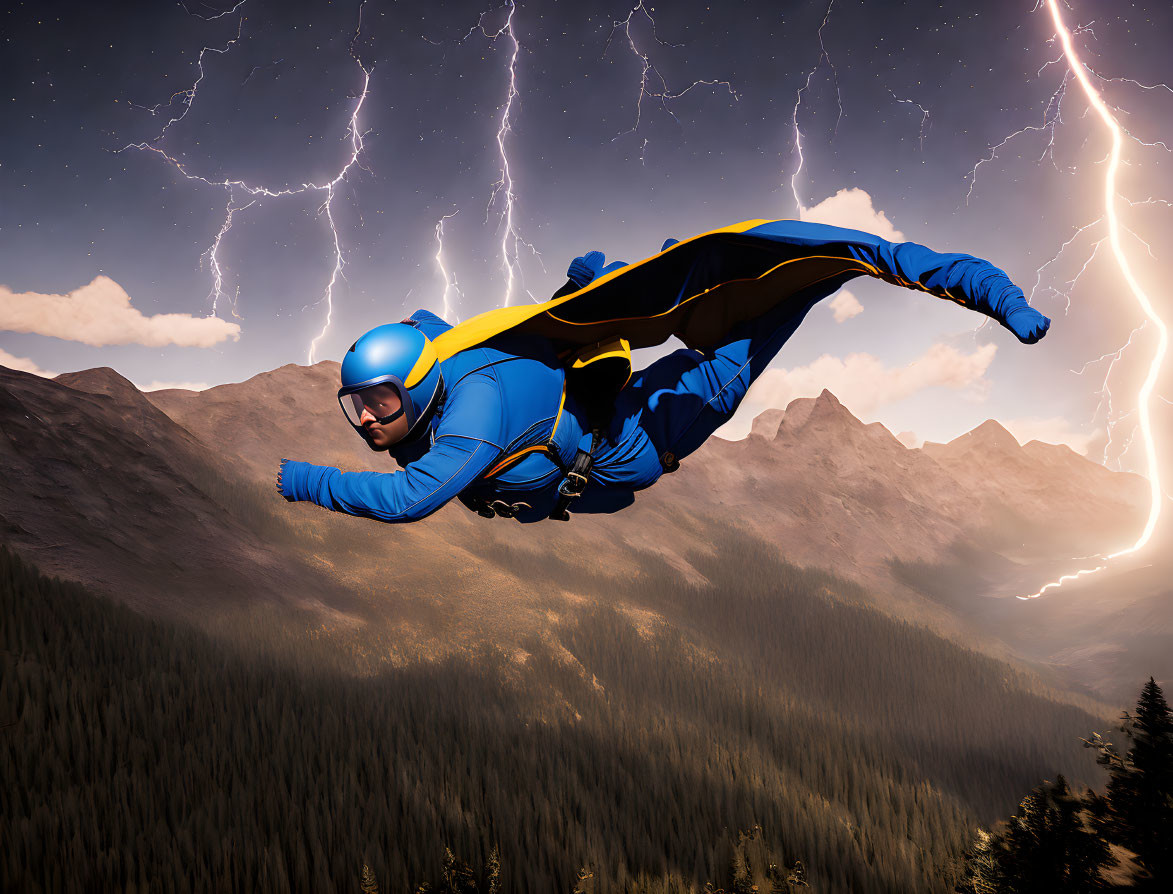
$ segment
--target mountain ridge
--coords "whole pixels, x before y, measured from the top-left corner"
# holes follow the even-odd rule
[[[1008,621],[1002,607],[1015,590],[1139,527],[1146,511],[1147,481],[1103,468],[1062,446],[1019,442],[992,419],[945,445],[905,446],[881,423],[862,423],[828,390],[758,416],[749,436],[737,442],[713,438],[637,498],[633,506],[613,516],[575,515],[569,525],[526,525],[524,538],[509,520],[483,520],[455,502],[413,525],[386,526],[279,499],[272,489],[278,461],[285,456],[352,470],[397,468],[355,436],[336,406],[337,363],[325,361],[310,367],[291,364],[206,391],[168,390],[143,394],[113,370],[101,367],[48,380],[0,369],[0,442],[19,471],[0,510],[4,530],[47,569],[149,605],[158,589],[157,565],[185,568],[183,591],[194,593],[201,566],[190,543],[197,543],[210,577],[240,575],[260,598],[315,606],[334,625],[353,626],[391,606],[405,637],[447,629],[446,638],[514,637],[543,625],[543,577],[526,571],[552,561],[597,577],[600,559],[617,582],[640,572],[645,554],[654,554],[691,582],[705,580],[694,558],[718,549],[725,529],[741,529],[799,565],[824,568],[862,584],[877,607],[997,652]],[[84,417],[49,439],[24,413],[27,407],[73,407]],[[79,466],[69,448],[71,437],[84,442],[88,428],[106,446],[100,467]],[[1013,649],[1035,660],[1074,655],[1074,645],[1041,633],[1052,651],[1040,656],[1020,634]],[[1063,630],[1072,621],[1032,608],[1017,617],[1037,617]],[[143,555],[134,556],[122,527],[148,542]],[[38,552],[63,541],[69,547],[47,564]],[[1138,622],[1121,620],[1112,627],[1125,639]],[[934,581],[954,579],[961,588],[941,592]],[[436,595],[425,602],[405,595],[421,588]],[[50,465],[31,460],[47,450]],[[112,551],[110,536],[127,541]],[[1110,604],[1088,609],[1102,616]]]

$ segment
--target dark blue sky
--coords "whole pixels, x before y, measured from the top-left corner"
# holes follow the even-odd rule
[[[156,138],[196,78],[199,50],[209,47],[198,91],[185,117],[153,144],[206,180],[237,180],[278,190],[331,180],[350,156],[346,128],[364,79],[357,58],[374,70],[359,120],[365,147],[331,204],[346,264],[317,358],[337,358],[358,333],[421,307],[441,311],[444,284],[435,262],[435,225],[447,213],[445,256],[461,288],[452,311],[462,319],[503,302],[502,194],[489,201],[502,170],[497,141],[514,45],[505,25],[509,5],[368,1],[355,39],[359,3],[249,0],[225,15],[231,4],[8,2],[0,19],[0,81],[6,114],[0,144],[0,282],[12,293],[66,294],[104,274],[118,284],[142,314],[209,314],[211,273],[201,260],[223,224],[229,191],[184,178],[159,154],[119,148]],[[797,91],[810,79],[798,117],[806,160],[794,186],[808,210],[845,189],[862,190],[903,238],[992,259],[1030,293],[1038,269],[1079,227],[1100,217],[1106,136],[1073,83],[1062,101],[1063,123],[1051,130],[1033,130],[1016,137],[980,168],[968,202],[969,172],[1008,133],[1042,124],[1066,65],[1041,66],[1060,55],[1047,14],[1028,1],[969,5],[836,0],[818,41],[827,3],[685,2],[655,6],[656,34],[641,7],[616,31],[634,4],[549,1],[517,5],[511,22],[519,47],[506,148],[512,173],[516,230],[542,257],[521,248],[514,302],[545,296],[562,283],[568,259],[593,247],[629,261],[655,252],[665,236],[684,237],[746,218],[798,216],[790,181],[797,164],[792,121]],[[778,377],[775,398],[823,374],[857,414],[932,439],[950,438],[989,416],[1019,421],[1018,431],[1096,442],[1097,380],[1068,371],[1120,346],[1143,317],[1120,279],[1106,242],[1067,301],[1043,288],[1034,302],[1057,322],[1045,342],[1026,349],[997,326],[970,332],[981,319],[928,296],[870,282],[849,285],[865,310],[837,323],[829,306],[817,309],[775,364],[795,375]],[[335,261],[319,193],[260,199],[236,214],[218,255],[239,319],[222,303],[218,315],[241,325],[239,338],[208,347],[96,346],[36,332],[0,332],[0,351],[53,372],[110,364],[137,382],[228,382],[305,357],[325,319],[324,290]],[[1076,38],[1097,73],[1152,84],[1172,80],[1166,45],[1173,18],[1168,2],[1077,2],[1063,10],[1071,27],[1095,23]],[[1172,141],[1173,92],[1101,81],[1125,124],[1143,141]],[[1134,238],[1127,247],[1155,301],[1167,308],[1169,206],[1131,209],[1126,223],[1153,246],[1154,260]],[[1169,152],[1128,143],[1120,187],[1130,200],[1173,196]],[[1116,412],[1124,412],[1154,345],[1151,325],[1119,366]],[[1092,228],[1046,274],[1043,286],[1072,278],[1104,231]],[[674,93],[707,79],[668,104],[640,93],[642,62],[628,35]],[[950,381],[939,368],[955,355],[973,382]],[[840,382],[873,370],[875,393]],[[847,358],[871,354],[873,366]],[[236,189],[238,207],[253,198]]]

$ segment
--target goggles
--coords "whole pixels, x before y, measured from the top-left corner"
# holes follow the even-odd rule
[[[391,423],[406,413],[411,400],[398,385],[398,382],[386,381],[347,392],[345,388],[338,395],[339,404],[351,425],[361,430],[364,410],[372,416],[377,424],[384,425]]]

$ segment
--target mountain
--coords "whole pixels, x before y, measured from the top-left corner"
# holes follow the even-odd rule
[[[373,455],[345,421],[336,400],[340,363],[324,360],[310,367],[289,365],[253,376],[245,382],[221,385],[200,392],[172,389],[150,392],[144,397],[177,423],[192,432],[233,462],[241,462],[252,479],[272,481],[280,459],[296,452],[299,458],[312,457],[314,462],[348,469],[367,468]]]
[[[776,434],[786,412],[780,409],[772,408],[764,411],[752,420],[750,435],[771,440]]]
[[[478,550],[492,541],[475,522],[483,521],[456,502],[416,524],[388,526],[329,512],[308,504],[287,504],[273,491],[281,457],[355,470],[395,471],[399,467],[384,453],[373,453],[346,422],[336,398],[341,364],[324,360],[308,368],[291,364],[237,382],[195,392],[174,389],[148,393],[146,398],[193,434],[240,479],[252,484],[264,509],[298,531],[304,559],[355,594],[369,610],[408,626],[398,635],[433,653],[446,652],[461,643],[483,638],[514,639],[517,630],[532,630],[543,622],[529,599],[501,599],[501,595],[530,589],[513,574],[483,561]],[[357,619],[340,615],[331,622],[350,630]],[[412,598],[414,592],[432,593],[428,600]],[[448,622],[439,626],[434,620],[447,612]]]
[[[1055,551],[1075,555],[1104,551],[1106,545],[1116,549],[1123,533],[1141,529],[1147,508],[1148,484],[1139,476],[1115,473],[1074,453],[1069,447],[1033,441],[1022,447],[1004,427],[989,419],[976,428],[946,444],[926,442],[921,450],[940,464],[977,502],[977,509],[1000,549],[1013,549],[1023,559],[1037,559]],[[1007,516],[1007,509],[1017,517],[1014,525]]]
[[[865,424],[853,416],[829,391],[793,401],[780,416],[771,414],[742,442],[711,440],[685,462],[677,476],[667,476],[649,493],[648,502],[666,498],[704,506],[706,512],[729,516],[780,547],[791,560],[828,567],[882,590],[901,583],[891,575],[891,562],[943,563],[952,561],[957,548],[981,552],[1007,572],[1033,561],[1065,559],[1119,542],[1121,532],[1139,530],[1147,510],[1147,483],[1137,476],[1115,473],[1082,458],[1066,448],[1032,443],[1023,449],[998,423],[988,422],[949,444],[909,449],[880,423]]]
[[[385,525],[282,500],[272,486],[280,457],[390,471],[347,426],[334,398],[337,364],[283,367],[215,390],[142,393],[110,368],[46,379],[0,368],[0,660],[16,682],[0,691],[1,765],[40,768],[29,795],[0,817],[13,887],[53,887],[62,877],[123,886],[127,866],[165,867],[191,888],[218,877],[350,891],[364,863],[397,891],[434,872],[441,844],[471,855],[498,839],[511,890],[568,890],[581,859],[622,890],[665,871],[664,889],[695,887],[732,864],[723,837],[758,822],[788,861],[801,858],[819,891],[945,891],[974,826],[1007,814],[1037,778],[1057,772],[1093,784],[1100,770],[1076,739],[1103,725],[1144,673],[1171,674],[1168,563],[1134,564],[1050,598],[1015,601],[1012,588],[1070,561],[1066,537],[1119,537],[1144,521],[1144,481],[1099,468],[1062,447],[1018,443],[993,421],[948,444],[909,450],[882,425],[861,423],[828,391],[760,416],[744,441],[712,439],[619,515],[526,526],[477,516],[455,502],[414,525]],[[37,574],[24,560],[132,605],[136,612]],[[78,766],[119,767],[118,773],[91,773],[78,789]],[[223,848],[225,822],[239,846]]]
[[[234,591],[236,600],[316,606],[330,632],[383,629],[389,643],[440,652],[484,638],[513,643],[550,629],[549,599],[575,599],[564,581],[607,578],[623,586],[653,558],[693,584],[707,581],[697,561],[718,551],[728,530],[741,531],[793,562],[855,580],[878,607],[992,652],[1061,667],[1065,678],[1092,683],[1077,670],[1101,629],[1111,629],[1112,678],[1124,681],[1137,670],[1127,659],[1127,644],[1146,633],[1140,609],[1124,611],[1118,599],[1090,599],[1080,616],[1009,598],[1070,567],[1071,557],[1114,546],[1141,527],[1147,510],[1147,484],[1137,476],[1112,472],[1062,447],[1032,442],[1023,447],[994,420],[951,442],[909,449],[879,423],[863,424],[828,391],[760,415],[742,442],[713,438],[620,514],[524,527],[503,519],[484,520],[455,502],[417,524],[388,526],[278,499],[272,488],[282,456],[350,469],[395,470],[385,454],[372,454],[346,423],[335,399],[339,364],[324,361],[311,367],[290,365],[202,392],[162,391],[144,395],[111,369],[87,370],[50,381],[5,370],[0,381],[1,444],[16,471],[0,502],[7,538],[46,568],[142,605],[172,599],[186,604]],[[1154,583],[1140,600],[1162,619],[1168,617]],[[30,407],[58,421],[51,429],[32,419]],[[1027,617],[1049,626],[1027,638]],[[161,574],[173,596],[159,596]]]
[[[82,581],[101,593],[113,594],[158,611],[187,615],[246,591],[253,598],[282,599],[295,604],[312,591],[315,604],[324,593],[348,603],[351,599],[328,579],[293,567],[228,507],[230,469],[216,462],[203,442],[158,409],[125,378],[107,368],[67,374],[53,381],[0,367],[0,462],[5,470],[0,496],[0,534],[5,542],[34,558],[45,571]]]
[[[460,579],[462,610],[453,617],[478,620],[459,635],[477,636],[493,618],[501,631],[545,623],[528,607],[542,598],[542,577],[532,572],[555,555],[560,566],[582,577],[596,576],[601,556],[617,583],[638,572],[642,555],[656,556],[693,583],[705,580],[694,557],[713,554],[725,529],[744,529],[794,562],[829,569],[863,584],[877,606],[988,650],[1062,668],[1062,680],[1090,687],[1128,687],[1137,667],[1119,656],[1145,629],[1139,618],[1116,619],[1107,653],[1117,658],[1104,682],[1095,675],[1105,668],[1102,659],[1083,672],[1080,657],[1096,638],[1096,622],[1119,610],[1118,601],[1098,600],[1077,618],[1069,612],[1010,599],[1069,568],[1070,557],[1100,551],[1142,526],[1147,506],[1147,484],[1137,476],[1112,472],[1060,446],[1032,442],[1023,447],[993,419],[951,442],[909,449],[880,423],[863,424],[827,391],[758,416],[747,439],[731,443],[715,437],[616,516],[577,515],[569,525],[528,525],[519,539],[514,522],[484,521],[454,503],[423,522],[385,532],[371,525],[369,561],[379,563],[386,552],[375,540],[393,540],[399,558],[410,553],[409,575],[469,562],[479,573]],[[208,443],[215,444],[266,484],[282,455],[349,468],[383,468],[387,458],[371,454],[346,426],[333,399],[338,365],[324,362],[311,367],[286,366],[240,384],[181,395],[158,392],[150,398]],[[331,527],[337,519],[304,505],[297,514]],[[286,412],[285,394],[297,396],[296,412]],[[402,575],[403,561],[380,566]],[[257,431],[276,433],[261,440]]]

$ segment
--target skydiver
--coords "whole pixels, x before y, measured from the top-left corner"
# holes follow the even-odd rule
[[[815,304],[855,277],[865,274],[944,298],[994,318],[1025,344],[1037,343],[1051,325],[1001,269],[969,254],[939,253],[913,242],[893,243],[869,233],[807,222],[754,220],[712,231],[682,242],[669,238],[659,254],[633,265],[611,263],[595,250],[571,262],[567,283],[545,304],[496,309],[454,327],[422,308],[402,322],[380,325],[361,336],[343,356],[338,400],[351,425],[373,451],[387,451],[402,470],[352,472],[282,459],[275,486],[288,501],[311,501],[329,509],[388,522],[414,521],[430,515],[454,497],[486,517],[502,516],[524,522],[569,518],[569,512],[611,513],[634,503],[634,495],[674,469],[734,414],[748,390]],[[632,374],[630,348],[660,344],[674,334],[687,345]]]

